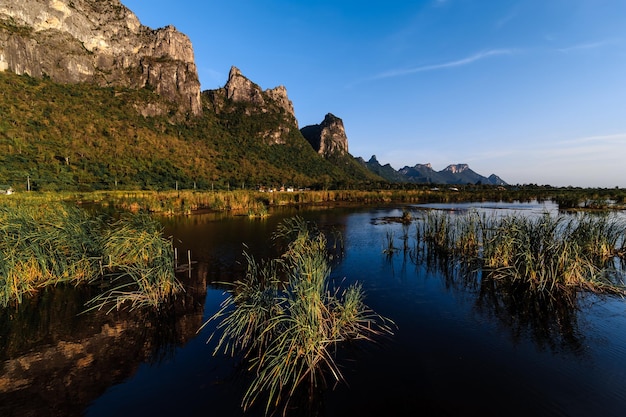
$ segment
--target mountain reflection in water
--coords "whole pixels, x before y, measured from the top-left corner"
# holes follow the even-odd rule
[[[0,358],[2,362],[0,377],[0,413],[3,417],[16,416],[81,416],[88,404],[100,396],[108,387],[121,382],[135,373],[140,363],[158,363],[174,356],[177,347],[183,346],[196,332],[202,322],[204,298],[206,294],[206,281],[200,270],[195,272],[192,279],[185,279],[186,291],[165,311],[114,311],[108,314],[104,311],[85,312],[85,302],[95,295],[96,289],[83,287],[63,287],[47,289],[27,300],[17,308],[8,308],[0,312]]]

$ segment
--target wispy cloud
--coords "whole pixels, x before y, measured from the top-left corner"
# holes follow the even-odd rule
[[[369,80],[373,80],[398,77],[421,72],[432,71],[469,65],[473,63],[493,56],[504,55],[509,55],[513,54],[513,51],[508,49],[494,49],[492,50],[483,51],[467,57],[453,61],[436,64],[419,66],[411,68],[391,70],[381,73],[367,79]]]
[[[518,8],[520,7],[516,7],[512,10],[506,15],[501,18],[495,22],[495,25],[496,29],[500,29],[506,25],[512,20],[517,17],[518,13]]]
[[[600,135],[577,138],[556,142],[560,146],[572,146],[586,144],[621,144],[626,145],[626,133],[616,133],[618,134],[604,135]]]
[[[559,52],[566,53],[575,51],[595,49],[607,46],[618,43],[618,40],[614,39],[607,39],[602,41],[590,42],[585,42],[574,45],[567,47],[558,49]]]

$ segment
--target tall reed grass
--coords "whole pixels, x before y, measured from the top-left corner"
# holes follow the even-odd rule
[[[113,302],[119,307],[126,301],[131,301],[132,306],[146,305],[157,306],[169,295],[181,290],[175,278],[171,242],[161,237],[160,223],[143,215],[124,216],[121,220],[112,223],[100,216],[92,215],[80,208],[58,202],[40,204],[0,205],[0,306],[5,307],[12,302],[21,302],[23,296],[45,287],[65,283],[76,284],[97,282],[106,274],[110,281],[119,283],[126,280],[124,284],[98,298],[99,306]]]
[[[439,212],[429,212],[417,226],[416,236],[427,251],[456,259],[479,260],[487,277],[498,280],[503,280],[522,285],[533,293],[550,292],[573,288],[598,292],[626,294],[625,271],[617,260],[624,259],[625,249],[626,225],[622,219],[613,215],[596,215],[581,213],[574,216],[553,216],[547,213],[539,217],[512,215],[501,217],[489,217],[473,212],[462,216]]]
[[[182,287],[175,276],[174,253],[171,241],[162,237],[162,227],[156,220],[145,214],[128,214],[110,225],[103,235],[103,258],[109,262],[106,266],[112,287],[87,303],[94,308],[101,308],[107,306],[118,309],[125,305],[129,305],[131,309],[143,307],[159,308],[162,303],[181,291]]]
[[[285,243],[281,258],[259,263],[246,253],[247,273],[243,280],[235,282],[220,309],[209,321],[219,321],[215,335],[220,333],[214,353],[223,352],[232,355],[242,355],[253,374],[252,381],[242,400],[242,407],[247,410],[262,397],[266,399],[265,408],[266,414],[282,404],[286,406],[298,390],[304,389],[310,393],[327,385],[327,378],[337,381],[344,379],[333,354],[337,346],[347,341],[372,340],[377,336],[392,333],[391,322],[375,313],[364,304],[364,291],[358,283],[341,290],[330,283],[330,270],[326,237],[315,227],[298,217],[285,221],[279,225],[273,237],[275,241]]]

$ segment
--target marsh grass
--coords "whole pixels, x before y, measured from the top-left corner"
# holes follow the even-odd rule
[[[247,273],[243,280],[235,282],[220,309],[209,321],[219,320],[214,336],[220,332],[214,354],[222,352],[243,357],[253,375],[252,381],[243,397],[242,406],[246,410],[264,398],[266,414],[283,405],[286,409],[291,398],[304,389],[310,395],[328,385],[328,379],[342,382],[343,376],[334,356],[337,346],[349,341],[372,340],[378,336],[392,333],[391,322],[376,314],[364,304],[364,293],[360,284],[353,284],[342,290],[333,286],[329,280],[330,269],[326,237],[314,226],[297,217],[283,221],[278,227],[272,239],[283,248],[281,258],[259,263],[246,253]]]
[[[180,290],[180,286],[175,279],[171,243],[161,237],[160,223],[143,215],[130,215],[110,224],[101,216],[93,215],[78,207],[58,202],[0,205],[0,305],[4,307],[13,302],[20,303],[24,295],[55,285],[111,282],[117,284],[115,288],[98,297],[98,303],[111,304],[121,307],[128,300],[132,306],[157,306],[170,295]]]
[[[497,280],[504,280],[523,287],[532,293],[552,294],[572,288],[602,293],[626,294],[623,278],[624,270],[619,268],[622,263],[616,261],[625,257],[624,240],[626,233],[625,222],[615,215],[596,215],[581,213],[574,216],[554,216],[547,214],[537,217],[514,215],[499,217],[489,217],[472,212],[465,215],[452,215],[442,212],[430,212],[418,226],[416,235],[426,250],[439,256],[474,262],[479,261],[485,276]]]
[[[101,242],[96,232],[100,226],[100,221],[89,216],[77,208],[60,204],[48,205],[23,205],[18,208],[0,206],[0,303],[4,307],[14,300],[20,303],[23,295],[43,287],[63,283],[74,283],[87,282],[97,277],[99,270],[99,254]]]
[[[143,307],[159,308],[163,302],[182,290],[182,286],[175,277],[174,252],[171,241],[162,237],[162,227],[157,221],[145,214],[124,215],[120,220],[111,224],[103,236],[103,258],[109,261],[105,268],[109,271],[110,281],[113,287],[88,302],[91,308],[120,308],[126,304],[132,309]]]

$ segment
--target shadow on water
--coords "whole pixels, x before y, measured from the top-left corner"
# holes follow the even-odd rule
[[[488,320],[495,320],[509,333],[513,343],[519,343],[529,338],[539,349],[546,349],[553,352],[567,352],[583,356],[585,348],[584,334],[579,330],[578,317],[582,295],[573,289],[560,291],[545,295],[535,294],[521,283],[513,285],[491,277],[487,272],[483,272],[478,262],[452,260],[447,256],[423,249],[412,248],[392,253],[385,253],[386,261],[390,268],[395,268],[394,257],[402,257],[402,272],[406,273],[408,264],[414,266],[418,275],[422,266],[429,275],[440,277],[443,287],[459,295],[465,295],[473,305],[473,311]]]

